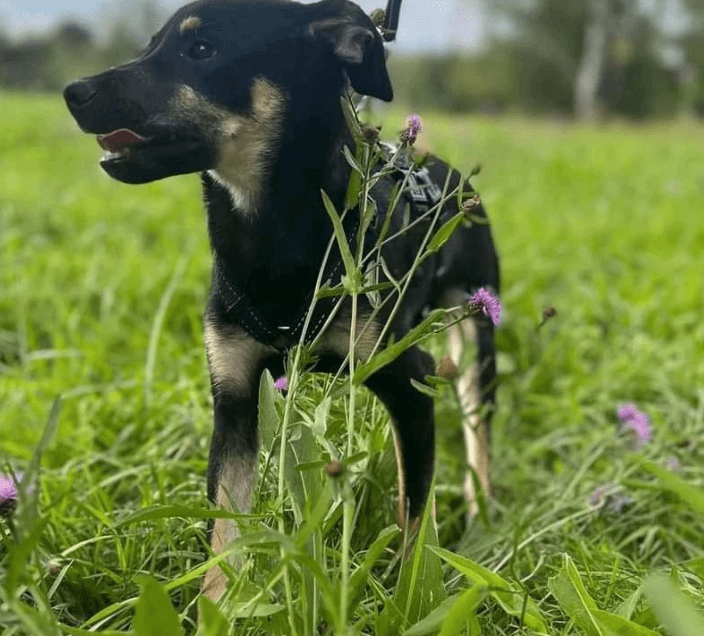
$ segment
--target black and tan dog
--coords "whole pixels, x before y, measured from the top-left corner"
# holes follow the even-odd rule
[[[183,173],[201,173],[214,259],[212,285],[205,320],[205,335],[214,401],[214,428],[208,468],[208,496],[220,505],[248,512],[257,450],[257,386],[264,368],[280,375],[286,350],[301,340],[314,341],[319,370],[337,370],[348,353],[351,315],[349,298],[339,304],[321,301],[305,321],[322,265],[323,279],[339,284],[341,271],[339,251],[322,261],[333,229],[321,197],[321,189],[341,211],[351,169],[341,149],[355,145],[346,125],[340,99],[350,85],[358,93],[388,101],[393,97],[381,38],[369,18],[349,0],[323,0],[312,5],[283,0],[201,0],[181,8],[154,37],[139,59],[69,85],[65,90],[66,103],[82,130],[95,135],[107,153],[100,163],[109,176],[127,183],[143,183]],[[355,350],[360,361],[368,358],[385,323],[392,322],[389,334],[397,340],[416,324],[427,306],[452,306],[466,300],[467,293],[484,286],[498,290],[498,262],[487,222],[479,222],[459,229],[437,254],[424,261],[393,315],[397,297],[387,301],[371,320],[372,306],[366,295],[360,295]],[[434,370],[431,357],[414,346],[365,380],[392,415],[401,461],[400,521],[416,518],[422,510],[433,474],[434,432],[432,399],[412,386]],[[488,485],[487,433],[478,413],[481,403],[493,403],[495,370],[492,324],[482,314],[450,328],[451,353],[457,362],[467,342],[478,349],[478,359],[459,380],[469,462],[485,489]],[[426,229],[421,222],[402,232],[408,207],[415,214],[432,206],[431,191],[458,189],[461,176],[434,157],[425,164],[425,193],[403,196],[394,209],[388,209],[394,178],[383,179],[373,189],[378,213],[369,233],[387,223],[389,230],[379,256],[385,261],[382,275],[401,279],[413,262]],[[212,548],[217,554],[238,534],[234,521],[217,520],[212,531]],[[207,574],[203,591],[212,598],[220,597],[227,581],[218,567]],[[351,210],[342,222],[351,242],[359,225],[358,210]],[[450,197],[443,215],[457,213],[457,197]],[[467,495],[473,500],[472,479],[466,479]],[[473,213],[485,220],[481,206]]]

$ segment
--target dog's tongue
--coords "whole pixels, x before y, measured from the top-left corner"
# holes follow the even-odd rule
[[[107,134],[97,136],[97,140],[100,146],[105,150],[112,152],[119,152],[137,142],[144,141],[145,138],[131,130],[123,128],[119,129]]]

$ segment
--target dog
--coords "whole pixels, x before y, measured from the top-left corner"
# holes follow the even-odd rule
[[[178,9],[136,60],[67,85],[63,96],[81,130],[94,135],[106,153],[100,163],[110,177],[134,185],[186,173],[201,173],[214,265],[204,330],[214,404],[214,426],[207,473],[207,496],[220,507],[249,512],[254,469],[258,451],[257,410],[258,381],[265,368],[280,376],[287,350],[300,342],[315,342],[316,370],[335,371],[345,362],[353,326],[355,359],[367,361],[378,338],[399,340],[421,320],[427,307],[454,307],[479,287],[499,289],[499,263],[485,211],[480,203],[473,211],[475,222],[458,228],[440,250],[422,262],[402,299],[392,285],[378,293],[389,301],[375,312],[370,294],[358,295],[357,324],[351,326],[351,297],[322,301],[308,314],[321,267],[323,281],[338,285],[342,275],[340,243],[331,242],[333,227],[320,191],[324,192],[338,212],[343,210],[351,168],[342,148],[354,149],[355,142],[345,121],[341,99],[351,87],[358,94],[390,102],[393,95],[381,34],[363,11],[349,0],[325,0],[305,5],[290,0],[200,0]],[[434,467],[433,399],[417,387],[436,368],[431,357],[414,345],[364,380],[391,414],[399,468],[399,522],[403,526],[420,517],[428,495]],[[471,186],[443,161],[430,155],[422,169],[398,168],[413,186],[391,207],[396,177],[386,175],[371,189],[378,215],[366,234],[388,229],[380,250],[379,280],[401,279],[412,265],[426,230],[418,222],[403,232],[409,212],[417,217],[435,203],[427,197],[439,190],[471,192]],[[488,490],[488,421],[495,394],[494,324],[480,313],[449,327],[450,354],[457,365],[467,344],[476,348],[477,358],[458,379],[470,472],[464,485],[471,506],[476,507],[475,481]],[[213,553],[220,554],[238,533],[234,520],[217,518],[209,533]],[[228,578],[215,566],[204,577],[203,592],[214,601],[224,593]],[[351,244],[361,223],[358,205],[345,214],[341,224]],[[444,204],[443,219],[457,214],[461,203],[455,195]]]

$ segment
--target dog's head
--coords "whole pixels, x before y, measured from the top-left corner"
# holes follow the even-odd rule
[[[178,174],[211,170],[225,164],[245,170],[257,163],[256,158],[287,130],[319,117],[323,126],[326,109],[333,107],[348,81],[357,92],[389,101],[393,94],[386,68],[382,39],[369,19],[358,6],[347,0],[325,0],[307,5],[287,0],[199,0],[180,9],[157,34],[138,59],[100,74],[71,83],[64,91],[65,101],[82,130],[97,135],[101,147],[107,151],[100,164],[109,175],[127,183],[143,183]]]

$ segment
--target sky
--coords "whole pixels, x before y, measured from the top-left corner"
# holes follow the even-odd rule
[[[445,51],[453,49],[475,49],[480,47],[483,33],[481,15],[478,8],[479,3],[472,0],[403,0],[396,47],[400,52],[426,50]],[[34,33],[40,33],[52,28],[62,21],[72,19],[98,26],[109,15],[114,15],[118,7],[129,7],[129,3],[110,2],[106,0],[0,0],[0,28],[12,37],[21,37]],[[357,0],[361,7],[367,11],[385,5],[386,0]],[[159,0],[167,14],[186,2],[186,0]]]

